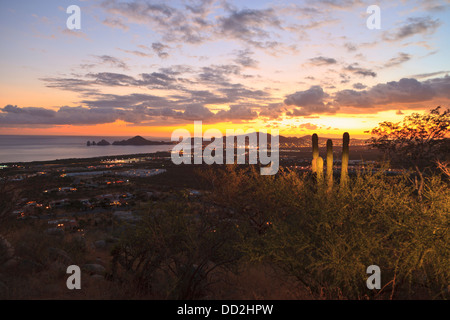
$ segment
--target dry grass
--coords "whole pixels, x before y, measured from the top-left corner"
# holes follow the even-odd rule
[[[241,271],[237,274],[230,272],[219,273],[217,276],[221,278],[211,287],[211,299],[235,300],[313,300],[317,298],[312,295],[307,288],[299,285],[298,281],[287,275],[281,270],[277,270],[267,264],[259,263],[253,264],[246,264],[241,267]]]

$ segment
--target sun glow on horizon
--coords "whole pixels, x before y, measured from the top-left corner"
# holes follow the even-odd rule
[[[238,129],[254,131],[260,131],[264,130],[270,134],[274,129],[278,130],[279,134],[288,137],[299,137],[316,133],[323,136],[332,138],[337,137],[341,137],[344,132],[349,132],[353,138],[366,138],[370,137],[369,131],[374,128],[381,122],[386,121],[399,122],[406,114],[399,115],[391,111],[387,111],[368,116],[366,115],[326,116],[305,119],[298,117],[286,118],[279,121],[274,120],[269,122],[265,122],[258,119],[256,121],[248,122],[234,123],[230,121],[226,122],[210,123],[202,120],[202,127],[203,133],[209,129],[219,129],[225,137],[227,129],[237,130]],[[177,124],[146,126],[148,125],[137,125],[120,120],[117,120],[113,123],[99,124],[86,126],[64,125],[47,127],[25,128],[0,128],[0,135],[54,135],[89,136],[135,136],[139,135],[143,136],[158,137],[162,139],[169,139],[175,129],[187,129],[193,136],[194,132],[194,121]]]

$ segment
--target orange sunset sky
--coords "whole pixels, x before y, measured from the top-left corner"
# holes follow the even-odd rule
[[[358,0],[280,1],[155,1],[151,0],[47,1],[21,1],[3,0],[0,5],[1,24],[0,135],[72,135],[169,137],[176,128],[192,128],[195,120],[203,120],[203,128],[234,129],[278,129],[283,136],[303,136],[316,132],[323,136],[338,137],[346,130],[354,137],[368,137],[363,133],[383,121],[399,121],[412,112],[424,112],[439,105],[448,108],[450,97],[450,1],[379,1],[381,29],[369,29],[365,23],[371,14],[365,11],[373,2]],[[65,11],[71,4],[81,7],[81,30],[68,30],[66,22],[70,15]]]

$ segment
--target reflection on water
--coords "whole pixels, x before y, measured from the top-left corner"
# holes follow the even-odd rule
[[[61,159],[78,158],[86,158],[102,156],[125,155],[143,153],[152,153],[160,151],[170,151],[174,145],[136,146],[116,146],[112,145],[106,146],[86,146],[87,141],[93,141],[97,142],[104,139],[110,142],[120,141],[131,137],[116,137],[68,136],[24,136],[0,135],[0,163],[15,162],[45,161]],[[147,138],[150,140],[161,140],[156,138]]]

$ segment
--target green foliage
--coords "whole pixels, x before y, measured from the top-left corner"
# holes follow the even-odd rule
[[[251,230],[259,234],[263,234],[269,227],[271,222],[275,217],[289,215],[291,206],[296,206],[299,198],[304,196],[298,191],[302,189],[297,184],[303,184],[295,172],[286,172],[281,168],[280,170],[284,178],[282,181],[275,176],[261,176],[259,170],[252,166],[238,167],[234,165],[226,165],[224,170],[213,170],[209,168],[203,171],[202,175],[204,179],[208,180],[213,187],[212,193],[206,196],[207,200],[216,205],[229,210],[229,216],[236,220],[244,226],[247,224]]]
[[[375,136],[371,138],[371,145],[385,152],[393,162],[407,168],[414,167],[421,170],[426,167],[432,165],[434,161],[448,159],[450,150],[448,137],[450,126],[450,109],[444,110],[441,114],[439,106],[426,114],[413,113],[412,115],[405,117],[401,123],[384,122],[380,123],[378,127],[374,128],[370,133]]]
[[[426,179],[422,202],[418,201],[414,188],[406,176],[389,177],[383,174],[383,170],[372,174],[372,167],[348,180],[347,187],[337,192],[327,193],[327,186],[319,186],[308,176],[299,177],[296,173],[283,171],[275,177],[253,175],[251,170],[238,170],[233,166],[217,176],[212,197],[227,199],[237,197],[230,204],[234,210],[234,217],[240,217],[242,237],[241,249],[250,261],[263,261],[277,265],[316,293],[328,298],[348,298],[352,299],[375,298],[440,298],[450,298],[447,287],[450,280],[450,238],[449,234],[450,192],[447,183],[437,176]],[[366,268],[374,264],[381,268],[383,290],[368,290],[366,286]],[[258,213],[270,222],[270,228],[254,229],[254,218]],[[255,229],[260,232],[244,232]],[[245,220],[249,228],[245,228]]]

